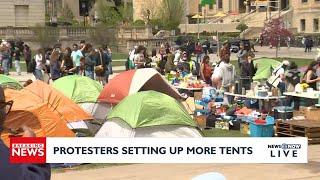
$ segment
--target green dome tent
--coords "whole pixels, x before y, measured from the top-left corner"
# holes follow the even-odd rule
[[[61,78],[57,80],[53,83],[53,87],[60,91],[61,92],[80,106],[88,113],[89,113],[96,119],[102,120],[105,119],[106,114],[109,112],[111,107],[107,104],[105,103],[99,103],[98,104],[97,99],[101,92],[103,88],[101,84],[96,81],[84,76],[74,75],[70,75],[72,76],[66,76]]]
[[[261,59],[254,60],[254,66],[257,67],[257,71],[254,77],[253,76],[253,80],[261,80],[268,79],[271,75],[272,71],[279,66],[280,66],[281,62],[277,61],[273,59],[265,58],[259,58]]]
[[[61,78],[57,80],[53,83],[53,87],[60,91],[66,96],[73,100],[76,103],[92,102],[96,102],[99,95],[103,88],[101,84],[96,81],[84,76],[74,75],[70,76],[66,76]]]
[[[102,127],[96,135],[96,137],[201,137],[201,135],[197,129],[197,124],[180,103],[173,98],[167,95],[154,91],[143,91],[129,96],[120,102],[112,111],[108,116],[108,120]]]
[[[0,74],[0,85],[4,88],[16,89],[17,90],[23,89],[23,86],[16,80],[8,76]]]

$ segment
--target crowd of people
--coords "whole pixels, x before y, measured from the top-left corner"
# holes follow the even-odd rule
[[[81,40],[80,45],[73,43],[72,49],[68,47],[63,48],[59,43],[50,48],[41,48],[37,50],[33,57],[30,47],[26,44],[20,46],[4,41],[0,45],[0,55],[3,74],[8,75],[11,67],[10,64],[13,60],[15,63],[15,68],[18,75],[21,75],[21,69],[20,64],[21,56],[23,56],[26,64],[27,72],[29,73],[33,73],[36,79],[44,81],[48,83],[50,79],[54,81],[64,76],[71,75],[82,75],[98,81],[102,84],[107,84],[109,76],[112,72],[112,52],[108,46],[102,46],[98,48],[94,48],[91,44]]]

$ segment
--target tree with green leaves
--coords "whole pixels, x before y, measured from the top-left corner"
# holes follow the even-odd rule
[[[74,15],[72,11],[68,5],[69,4],[65,4],[62,8],[61,6],[60,13],[60,19],[64,21],[64,22],[68,22],[71,23],[73,21],[74,17]]]
[[[247,28],[248,30],[248,26],[243,22],[241,22],[241,23],[237,25],[236,29],[240,31],[241,33],[245,31]]]
[[[173,30],[177,29],[181,22],[184,15],[184,1],[182,0],[162,0],[161,7],[160,5],[158,16],[159,18],[162,22],[163,27],[167,30]]]
[[[99,21],[104,24],[106,25],[110,25],[114,26],[118,24],[121,20],[121,15],[116,11],[114,7],[112,7],[108,4],[106,0],[97,0],[95,5],[95,9],[97,13]]]

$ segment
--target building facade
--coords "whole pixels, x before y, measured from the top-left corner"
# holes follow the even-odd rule
[[[298,32],[303,33],[320,33],[319,29],[320,9],[320,0],[291,0],[292,6],[293,11],[292,26],[298,29]]]
[[[1,0],[0,3],[0,26],[3,27],[11,26],[12,27],[28,27],[32,26],[41,25],[43,26],[45,23],[45,5],[44,0]]]

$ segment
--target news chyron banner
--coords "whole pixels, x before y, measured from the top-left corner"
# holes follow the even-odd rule
[[[12,138],[10,144],[10,161],[13,163],[307,163],[308,142],[306,138]]]

